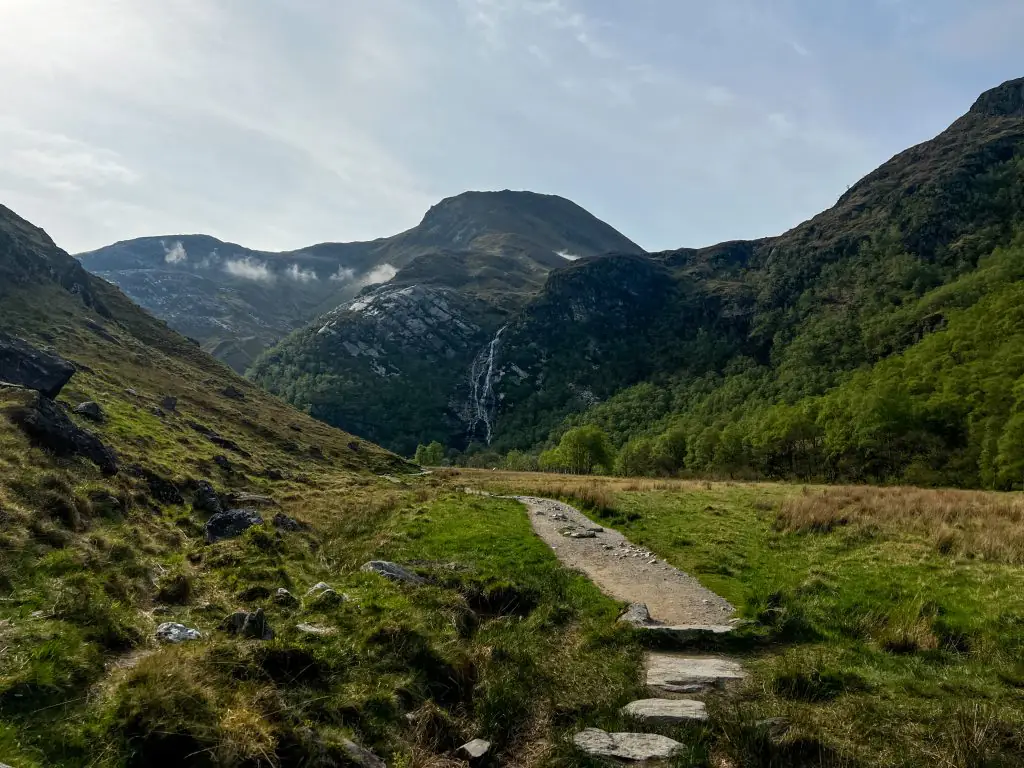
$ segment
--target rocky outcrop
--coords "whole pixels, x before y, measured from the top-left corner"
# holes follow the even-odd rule
[[[55,398],[75,373],[75,368],[73,364],[57,355],[40,350],[20,339],[0,333],[0,382],[13,384],[37,391],[51,399]]]
[[[105,475],[111,476],[118,473],[118,460],[114,451],[103,443],[95,434],[76,425],[55,401],[38,392],[20,387],[0,385],[0,407],[16,425],[20,427],[35,445],[59,456],[80,456],[95,463]]]
[[[205,526],[205,538],[207,543],[212,543],[239,536],[251,527],[263,524],[264,520],[254,509],[232,509],[214,515],[208,520]]]

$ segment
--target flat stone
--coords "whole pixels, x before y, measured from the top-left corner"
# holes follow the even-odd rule
[[[158,640],[165,643],[175,644],[187,641],[193,641],[201,638],[201,634],[198,630],[187,627],[179,623],[167,622],[159,625],[156,630],[155,635]]]
[[[705,704],[699,701],[684,699],[644,699],[632,702],[622,709],[622,713],[640,720],[646,723],[673,725],[690,722],[701,721],[706,721],[708,716]]]
[[[593,539],[597,537],[597,535],[594,531],[588,530],[583,531],[570,531],[563,534],[569,538],[576,539]]]
[[[302,633],[317,636],[328,636],[334,634],[336,630],[332,628],[324,627],[320,627],[315,625],[304,623],[296,625],[297,630]]]
[[[611,733],[595,728],[588,728],[574,735],[573,741],[577,748],[591,756],[615,758],[635,762],[643,762],[651,760],[668,760],[683,750],[683,745],[672,739],[656,734],[634,733]]]
[[[459,756],[471,762],[485,757],[490,750],[491,746],[491,742],[477,738],[461,746],[458,750]]]
[[[371,752],[349,740],[344,740],[342,746],[345,751],[348,758],[359,768],[387,768],[386,763],[380,758]]]
[[[689,641],[710,639],[731,633],[735,627],[728,625],[696,625],[664,626],[655,624],[637,625],[646,632],[667,637],[677,641]]]
[[[376,573],[390,580],[400,582],[414,584],[424,584],[425,580],[402,567],[394,563],[385,561],[369,561],[361,567],[361,571],[369,573]]]
[[[649,688],[657,692],[680,693],[695,693],[723,687],[730,683],[742,680],[745,676],[741,665],[736,662],[720,658],[706,657],[687,657],[673,654],[649,653],[647,659],[646,682]]]

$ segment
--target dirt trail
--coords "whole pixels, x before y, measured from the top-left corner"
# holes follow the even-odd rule
[[[613,597],[632,603],[645,603],[654,621],[667,626],[700,626],[723,625],[733,616],[734,608],[725,600],[701,585],[697,580],[656,557],[645,549],[634,545],[619,533],[595,523],[571,506],[554,500],[523,496],[515,498],[526,506],[535,532],[547,543],[566,566],[582,571],[603,591]],[[593,538],[575,538],[565,533],[584,537],[593,534]]]

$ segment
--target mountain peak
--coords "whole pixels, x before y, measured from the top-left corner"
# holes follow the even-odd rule
[[[993,117],[1024,117],[1024,78],[1018,78],[1006,82],[983,93],[972,106],[970,113]]]

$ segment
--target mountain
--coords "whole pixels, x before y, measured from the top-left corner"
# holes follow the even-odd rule
[[[1024,81],[1012,80],[982,95],[968,112],[937,138],[903,152],[853,186],[834,207],[779,237],[612,260],[584,260],[551,274],[542,292],[512,320],[495,346],[490,400],[494,449],[534,448],[573,424],[596,423],[610,432],[616,444],[664,456],[663,469],[814,477],[1019,486],[1023,464],[1015,453],[1024,424],[1013,419],[1022,409],[1024,326],[1018,309],[1024,252]]]
[[[417,279],[500,292],[508,290],[517,295],[537,290],[549,270],[566,263],[563,256],[588,255],[619,249],[640,250],[632,242],[570,201],[555,196],[508,191],[467,193],[444,200],[429,210],[419,225],[394,237],[370,242],[320,244],[293,251],[277,253],[258,251],[203,235],[179,235],[133,239],[78,255],[84,265],[93,273],[119,286],[129,297],[180,332],[199,341],[205,349],[241,372],[248,368],[260,352],[319,315],[353,299],[365,286],[387,282],[399,269],[408,268]]]

